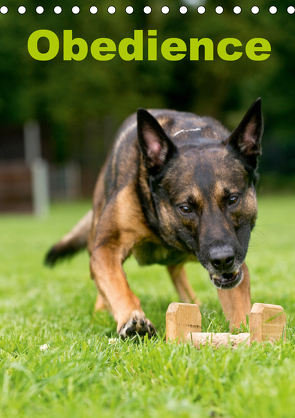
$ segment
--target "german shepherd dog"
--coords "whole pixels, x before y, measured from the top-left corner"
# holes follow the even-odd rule
[[[72,254],[87,246],[90,254],[90,272],[99,292],[95,306],[96,310],[110,309],[117,323],[117,332],[123,338],[136,334],[152,334],[156,331],[150,320],[145,317],[140,301],[130,289],[122,265],[131,252],[141,265],[155,263],[166,265],[181,301],[189,303],[196,301],[196,297],[186,278],[184,262],[197,260],[207,269],[211,281],[217,289],[220,301],[231,327],[244,323],[251,308],[249,275],[245,260],[251,231],[257,218],[257,205],[255,189],[257,159],[261,152],[260,144],[263,128],[261,109],[261,99],[256,99],[237,128],[231,133],[214,119],[171,110],[139,110],[125,121],[118,132],[112,149],[99,175],[94,193],[93,207],[73,229],[51,248],[46,257],[45,263],[52,266],[59,259]]]

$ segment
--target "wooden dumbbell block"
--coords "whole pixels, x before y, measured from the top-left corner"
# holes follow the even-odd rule
[[[166,341],[171,342],[177,340],[177,342],[192,342],[197,348],[208,343],[216,347],[221,345],[229,347],[235,347],[241,343],[248,345],[255,341],[259,342],[268,341],[272,342],[282,338],[286,324],[286,316],[282,307],[278,305],[274,305],[258,303],[254,304],[251,310],[250,317],[250,333],[242,333],[235,335],[228,333],[205,333],[201,332],[201,314],[198,305],[193,304],[171,303],[168,308],[166,315]]]
[[[250,324],[251,342],[255,341],[259,342],[266,341],[273,341],[281,339],[283,336],[284,340],[285,338],[286,316],[282,307],[278,305],[265,304],[261,303],[255,303],[251,309],[250,318]]]

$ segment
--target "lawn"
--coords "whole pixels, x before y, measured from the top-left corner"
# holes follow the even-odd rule
[[[159,266],[141,268],[132,257],[124,264],[132,290],[141,298],[144,310],[159,331],[158,337],[151,340],[122,341],[117,339],[115,322],[108,313],[92,314],[97,292],[88,272],[88,256],[85,252],[53,269],[47,269],[42,264],[44,255],[49,246],[69,230],[90,206],[86,203],[53,205],[49,219],[37,220],[29,216],[1,216],[0,305],[1,324],[0,337],[0,417],[129,417],[172,417],[252,417],[295,417],[295,319],[293,314],[295,305],[295,225],[294,217],[295,196],[277,196],[259,198],[259,218],[251,240],[247,261],[251,276],[253,302],[281,304],[287,313],[287,339],[272,346],[255,344],[250,347],[241,347],[233,351],[225,348],[215,349],[207,346],[199,351],[189,346],[166,344],[163,339],[165,331],[165,313],[169,303],[178,299],[164,268]],[[227,332],[228,326],[223,315],[214,289],[205,270],[198,264],[189,264],[187,270],[192,284],[202,304],[203,330]]]

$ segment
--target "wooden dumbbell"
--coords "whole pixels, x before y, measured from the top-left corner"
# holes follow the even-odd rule
[[[192,342],[197,348],[208,343],[216,347],[223,345],[229,347],[235,347],[241,343],[248,345],[255,341],[259,342],[279,340],[283,337],[284,331],[286,324],[286,316],[282,307],[278,305],[274,305],[258,303],[254,304],[251,310],[250,317],[250,333],[242,333],[235,335],[228,333],[205,333],[201,332],[201,314],[198,305],[182,303],[171,303],[168,308],[166,315],[166,341],[171,342],[177,340],[177,342]]]

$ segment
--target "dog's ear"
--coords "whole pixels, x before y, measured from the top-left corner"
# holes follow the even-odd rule
[[[261,98],[258,98],[251,106],[248,111],[239,125],[229,137],[226,144],[228,149],[232,149],[239,153],[246,161],[248,165],[254,169],[258,168],[257,167],[257,159],[260,154],[261,156],[261,138],[263,131],[263,122],[261,108]]]
[[[155,175],[160,171],[177,152],[177,148],[166,134],[158,122],[149,112],[144,109],[138,109],[137,114],[138,139],[140,148],[142,152],[145,165],[151,174]]]

